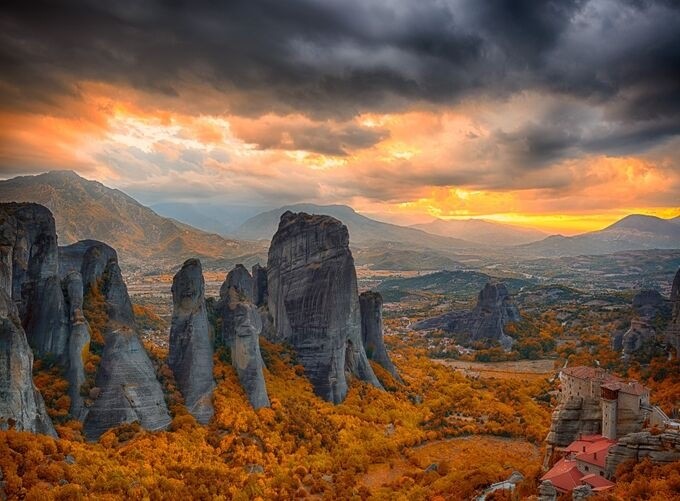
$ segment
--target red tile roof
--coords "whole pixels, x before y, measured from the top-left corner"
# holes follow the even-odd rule
[[[601,387],[615,391],[619,391],[625,393],[639,396],[649,392],[648,388],[639,383],[635,381],[627,382],[622,382],[612,382],[602,385]]]
[[[590,485],[594,491],[600,491],[608,489],[614,486],[615,484],[609,480],[599,475],[593,474],[582,476],[581,483]]]
[[[563,492],[569,492],[579,485],[586,483],[592,486],[594,490],[604,490],[614,485],[611,481],[597,475],[585,474],[578,470],[578,463],[582,462],[590,465],[594,465],[603,470],[605,466],[605,460],[609,448],[616,444],[616,441],[608,439],[600,435],[584,435],[578,440],[571,443],[566,450],[569,456],[559,460],[540,480],[550,480],[557,489]]]
[[[578,470],[576,462],[566,459],[561,459],[546,473],[541,478],[541,480],[550,480],[554,487],[564,492],[571,492],[576,486],[581,485],[580,480],[583,474]]]

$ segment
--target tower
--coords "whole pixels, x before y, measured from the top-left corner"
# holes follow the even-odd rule
[[[602,423],[602,435],[607,438],[614,440],[617,438],[617,414],[618,390],[604,386],[602,386],[601,391]]]

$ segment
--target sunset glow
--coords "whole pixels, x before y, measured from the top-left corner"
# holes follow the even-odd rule
[[[126,78],[105,80],[60,74],[56,76],[69,92],[55,92],[41,100],[5,99],[0,115],[0,160],[3,177],[56,169],[72,169],[83,175],[131,192],[146,202],[199,199],[228,199],[230,203],[273,207],[294,202],[343,203],[380,218],[403,224],[438,218],[483,218],[568,234],[602,228],[631,211],[661,216],[677,216],[680,203],[680,169],[677,163],[680,141],[676,132],[649,119],[626,118],[624,110],[642,89],[634,86],[609,102],[533,85],[504,92],[473,92],[436,102],[423,98],[396,101],[388,106],[361,100],[341,102],[305,100],[305,96],[296,96],[304,106],[289,106],[292,97],[234,84],[206,85],[192,77],[178,76],[169,89],[138,85]],[[299,56],[324,74],[324,65],[304,43]],[[4,80],[7,97],[23,95],[24,89],[8,75]],[[599,30],[596,19],[587,20],[587,8],[579,14],[588,27],[572,26],[572,36],[580,29]],[[566,35],[560,50],[575,50],[577,42]]]

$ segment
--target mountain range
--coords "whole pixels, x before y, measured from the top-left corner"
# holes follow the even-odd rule
[[[680,249],[680,217],[669,219],[664,219],[654,216],[633,214],[625,217],[604,229],[568,237],[557,235],[550,236],[540,241],[515,247],[515,252],[530,257],[564,257],[581,255],[606,254],[622,251],[652,249]]]
[[[524,244],[544,239],[549,235],[539,230],[494,222],[482,219],[448,220],[436,219],[428,223],[417,224],[412,227],[437,235],[462,239],[482,245],[505,246]]]
[[[0,202],[34,202],[47,206],[54,214],[60,244],[65,245],[84,239],[99,239],[118,249],[122,263],[148,269],[174,267],[189,257],[204,258],[207,267],[224,268],[239,262],[250,263],[261,262],[266,254],[269,240],[276,231],[281,214],[288,210],[333,216],[346,224],[357,264],[369,266],[374,269],[417,270],[456,269],[463,254],[493,257],[497,254],[519,258],[558,257],[604,254],[632,250],[657,249],[680,249],[680,217],[666,219],[644,215],[630,215],[604,229],[569,237],[554,235],[543,238],[541,231],[481,220],[436,221],[411,227],[381,222],[362,215],[347,205],[296,204],[270,210],[248,217],[260,209],[256,207],[234,207],[217,203],[167,203],[156,205],[159,211],[177,218],[165,217],[119,190],[109,188],[98,182],[85,179],[70,171],[53,171],[44,174],[18,177],[0,181]]]
[[[287,211],[329,215],[343,222],[347,227],[349,232],[351,245],[355,247],[371,247],[384,242],[391,242],[397,244],[406,249],[430,249],[444,251],[474,248],[476,244],[460,239],[440,236],[428,233],[419,229],[381,222],[367,217],[360,214],[350,207],[345,205],[320,205],[303,203],[282,207],[259,214],[245,221],[235,232],[234,236],[241,239],[250,240],[266,239],[275,233],[279,223],[280,216]]]
[[[175,220],[163,217],[121,191],[109,188],[98,182],[85,179],[70,171],[53,171],[40,175],[18,177],[0,182],[0,202],[33,202],[46,206],[54,214],[60,245],[67,245],[83,239],[95,239],[105,242],[118,249],[122,262],[132,265],[148,262],[160,264],[165,260],[176,262],[189,257],[230,258],[250,253],[263,246],[224,238],[216,234],[207,233]]]

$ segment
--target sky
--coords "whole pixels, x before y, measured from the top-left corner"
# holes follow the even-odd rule
[[[130,193],[144,203],[211,201],[224,204],[274,207],[297,202],[346,203],[365,214],[403,224],[450,218],[478,217],[568,234],[600,228],[631,212],[670,217],[680,215],[680,3],[671,1],[617,0],[540,1],[406,0],[128,1],[91,1],[5,3],[0,8],[0,178],[66,168]]]

